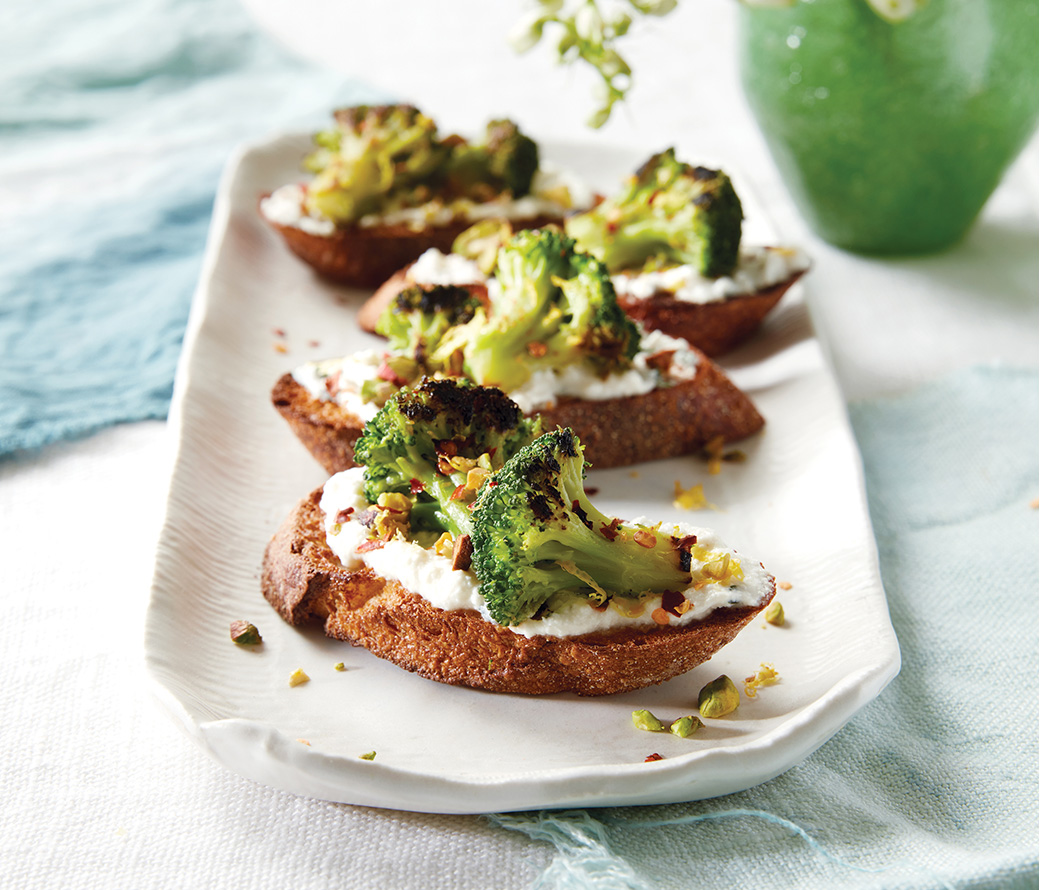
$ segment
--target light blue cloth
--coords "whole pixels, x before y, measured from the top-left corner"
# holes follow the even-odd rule
[[[903,663],[899,677],[835,737],[801,765],[765,785],[729,797],[685,805],[497,816],[493,822],[555,845],[556,856],[538,886],[548,888],[756,888],[1037,888],[1037,675],[1038,513],[1031,503],[1038,493],[1038,372],[986,367],[961,372],[900,398],[854,404],[850,413],[864,458],[871,511],[893,623],[901,644]]]
[[[335,105],[381,98],[373,90],[295,61],[258,33],[234,0],[104,0],[80,5],[62,0],[7,0],[0,17],[0,455],[81,434],[115,422],[166,417],[184,325],[199,269],[219,173],[235,144],[282,128],[323,126]]]

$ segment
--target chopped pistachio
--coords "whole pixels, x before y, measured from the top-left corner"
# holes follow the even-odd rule
[[[738,707],[740,700],[739,692],[731,679],[725,675],[721,675],[701,689],[698,698],[698,708],[702,717],[712,718],[721,717],[733,712]]]
[[[339,662],[334,665],[334,670],[341,672],[346,670],[345,664],[343,662]]]
[[[669,727],[670,732],[682,738],[686,738],[694,733],[704,725],[698,717],[692,715],[688,715],[675,720]]]
[[[309,682],[310,678],[302,669],[296,669],[290,677],[289,684],[292,688]]]
[[[230,636],[232,641],[239,645],[256,645],[261,643],[262,639],[258,630],[253,624],[242,620],[237,620],[230,623]]]
[[[376,755],[376,751],[371,751],[359,755],[359,759],[366,760],[370,761],[375,759]]]
[[[674,484],[674,490],[673,505],[677,508],[688,510],[718,509],[716,505],[708,501],[704,493],[703,484],[696,484],[685,490],[677,479]]]
[[[773,600],[766,609],[763,616],[767,623],[777,626],[783,626],[785,622],[784,610],[782,604],[777,600]]]
[[[638,729],[646,731],[659,732],[666,730],[664,724],[648,710],[644,709],[640,709],[632,712],[632,721],[634,726]]]
[[[772,664],[761,663],[759,672],[744,679],[744,693],[749,698],[753,698],[757,697],[757,691],[759,687],[775,685],[779,680],[779,675]]]

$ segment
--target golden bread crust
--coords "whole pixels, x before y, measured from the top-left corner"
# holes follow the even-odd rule
[[[569,638],[524,637],[486,620],[473,610],[442,611],[396,582],[380,578],[368,569],[350,571],[343,567],[325,542],[319,488],[294,508],[266,548],[261,579],[263,595],[289,624],[323,623],[326,635],[363,647],[409,671],[438,682],[518,694],[572,692],[581,695],[600,695],[630,691],[662,682],[697,667],[730,641],[773,598],[774,587],[757,607],[718,609],[701,621],[679,627],[634,628]]]
[[[602,400],[561,399],[554,408],[541,411],[544,430],[570,426],[582,441],[586,460],[597,470],[694,453],[720,437],[725,443],[742,439],[760,430],[765,421],[751,402],[711,360],[701,355],[694,378],[641,395]],[[304,445],[330,474],[353,467],[353,446],[365,426],[361,419],[333,402],[316,399],[289,374],[281,376],[272,390],[272,402]]]
[[[804,272],[798,272],[779,284],[748,294],[743,294],[705,303],[695,303],[683,301],[666,292],[659,292],[645,299],[618,295],[618,305],[632,318],[648,329],[660,330],[668,335],[685,339],[710,357],[723,355],[747,340],[784,295],[802,276]]]

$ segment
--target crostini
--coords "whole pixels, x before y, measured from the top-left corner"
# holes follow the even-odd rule
[[[388,348],[305,364],[282,376],[272,390],[272,402],[308,449],[330,473],[353,466],[353,446],[365,425],[396,391],[426,375],[452,376],[502,388],[526,415],[540,415],[547,426],[572,427],[584,443],[586,458],[599,469],[692,453],[717,440],[732,442],[757,432],[765,422],[752,403],[711,360],[685,342],[657,331],[648,333],[619,310],[609,275],[600,261],[575,249],[574,241],[556,230],[523,230],[499,250],[493,288],[479,297],[462,287],[411,288],[396,294],[377,327],[389,340]]]
[[[327,635],[359,645],[409,671],[438,682],[518,694],[570,693],[600,695],[629,691],[665,681],[707,660],[738,633],[773,597],[776,583],[761,565],[724,546],[710,530],[680,526],[639,524],[604,515],[589,501],[582,484],[585,465],[581,441],[567,428],[544,433],[499,391],[450,380],[427,380],[394,395],[367,427],[356,449],[363,465],[336,475],[296,506],[266,548],[262,572],[262,593],[289,624],[321,623]]]
[[[315,134],[316,149],[304,160],[305,169],[314,175],[308,182],[286,184],[259,199],[260,216],[282,236],[290,250],[327,279],[356,287],[374,287],[429,248],[448,251],[459,234],[478,220],[503,217],[525,227],[561,223],[566,214],[592,206],[593,196],[577,179],[540,162],[538,145],[507,119],[489,122],[483,142],[470,142],[456,135],[440,136],[433,120],[410,105],[344,107],[334,113],[334,128]]]

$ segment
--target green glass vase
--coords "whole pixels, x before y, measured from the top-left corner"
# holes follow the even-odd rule
[[[744,91],[778,168],[798,208],[814,231],[828,242],[856,252],[872,254],[922,254],[942,250],[958,242],[971,227],[985,203],[1036,127],[1038,98],[1038,0],[931,0],[905,20],[894,24],[880,18],[864,0],[799,0],[785,7],[742,7],[740,15],[740,60]]]

